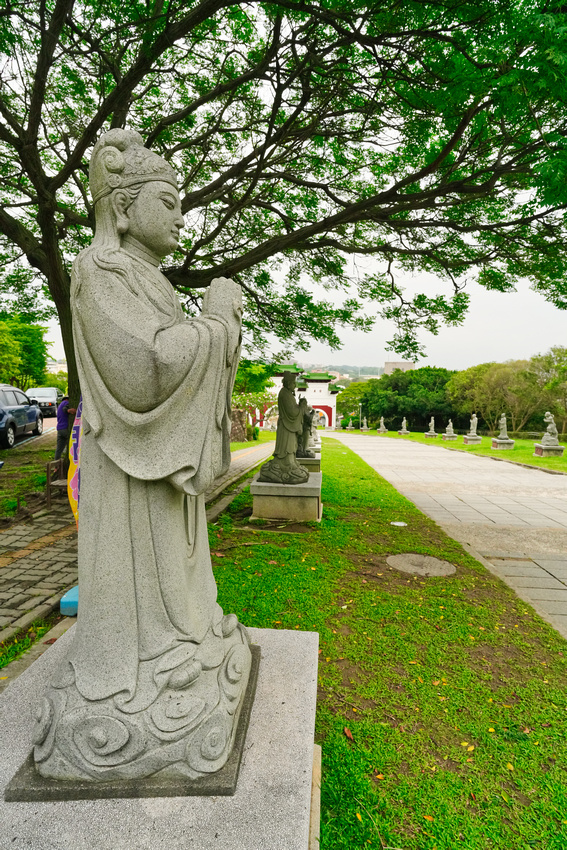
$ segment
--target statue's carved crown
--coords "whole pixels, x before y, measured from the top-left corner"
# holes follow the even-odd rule
[[[176,176],[171,166],[160,156],[144,147],[141,135],[133,130],[113,129],[102,135],[96,143],[91,159],[89,171],[89,181],[94,203],[119,188],[127,188],[136,184],[152,181],[164,181],[177,188]]]

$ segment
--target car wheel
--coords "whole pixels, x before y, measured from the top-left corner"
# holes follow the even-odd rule
[[[12,448],[15,443],[16,435],[15,426],[11,424],[7,426],[7,427],[4,433],[0,437],[0,442],[4,448]]]
[[[36,427],[33,431],[32,433],[35,435],[41,435],[43,432],[43,419],[40,415],[37,420]]]

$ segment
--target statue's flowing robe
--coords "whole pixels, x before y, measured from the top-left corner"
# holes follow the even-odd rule
[[[278,419],[276,437],[276,447],[274,453],[275,456],[281,459],[285,458],[288,454],[296,454],[298,434],[302,433],[303,427],[303,413],[296,400],[293,392],[285,387],[280,390],[278,397]]]
[[[77,688],[88,699],[100,699],[122,692],[121,699],[134,702],[138,677],[157,679],[188,642],[201,642],[210,628],[219,633],[222,612],[216,601],[216,587],[210,560],[203,493],[230,464],[230,398],[238,360],[240,316],[229,309],[226,317],[204,315],[188,320],[168,280],[149,262],[120,249],[108,252],[94,246],[82,252],[74,263],[71,294],[76,357],[83,399],[84,432],[81,453],[81,480],[79,530],[79,576],[80,598],[76,635],[69,658],[75,672]]]

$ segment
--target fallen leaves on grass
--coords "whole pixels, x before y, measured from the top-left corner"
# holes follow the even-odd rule
[[[343,729],[345,735],[350,741],[354,741],[354,739],[352,733],[348,727],[344,727],[344,731]]]

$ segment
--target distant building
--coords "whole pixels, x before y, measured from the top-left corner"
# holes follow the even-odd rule
[[[402,371],[409,371],[415,369],[415,363],[408,361],[389,361],[385,362],[384,369],[384,375],[391,375],[394,371],[398,369]]]
[[[60,359],[58,360],[48,360],[46,366],[46,370],[48,373],[55,374],[59,372],[63,372],[67,373],[68,369],[66,359]]]

